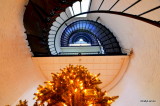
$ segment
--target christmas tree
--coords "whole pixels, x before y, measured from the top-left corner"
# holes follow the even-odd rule
[[[36,96],[34,98],[36,101],[34,105],[35,106],[111,106],[111,103],[115,101],[118,97],[119,96],[115,96],[111,97],[105,95],[107,91],[103,91],[97,86],[102,83],[98,77],[101,74],[95,75],[91,74],[86,68],[80,65],[75,66],[71,65],[69,65],[69,66],[63,69],[61,69],[61,72],[54,74],[56,73],[51,73],[52,75],[52,79],[53,80],[44,82],[45,84],[42,86],[41,84],[37,89],[37,93],[33,94]],[[18,105],[16,106],[28,106],[26,101],[27,100],[23,101],[20,100]]]
[[[34,94],[35,96],[36,101],[35,106],[40,106],[45,104],[46,102],[47,106],[110,106],[110,105],[114,100],[118,98],[118,96],[115,96],[111,97],[105,96],[106,91],[102,92],[102,90],[97,86],[102,83],[99,79],[98,76],[101,74],[95,75],[91,74],[86,68],[80,65],[78,66],[69,65],[69,66],[61,70],[61,72],[56,74],[52,73],[52,81],[49,81],[45,82],[45,86],[39,85],[38,89],[38,92]]]

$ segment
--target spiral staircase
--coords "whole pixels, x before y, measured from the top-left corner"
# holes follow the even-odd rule
[[[129,58],[130,51],[125,51],[123,47],[121,47],[120,43],[116,37],[104,24],[99,21],[101,17],[96,17],[96,19],[77,17],[85,14],[89,15],[90,14],[105,14],[118,15],[129,18],[132,18],[139,21],[142,21],[155,26],[156,27],[160,27],[160,21],[157,19],[148,18],[143,16],[152,12],[160,9],[160,5],[153,7],[139,14],[126,12],[135,6],[141,3],[143,4],[143,0],[136,0],[127,6],[122,6],[127,8],[123,10],[117,10],[113,9],[121,2],[121,0],[117,0],[111,3],[107,10],[101,9],[105,2],[112,2],[105,0],[100,0],[97,9],[93,9],[92,7],[94,0],[90,0],[89,6],[87,11],[82,11],[82,4],[81,6],[83,0],[29,0],[28,5],[26,5],[26,9],[24,15],[24,26],[26,30],[27,39],[33,55],[32,59],[36,65],[40,68],[44,76],[48,79],[50,79],[50,73],[54,71],[55,72],[61,68],[63,68],[69,64],[77,65],[78,64],[83,65],[88,68],[91,72],[96,74],[100,72],[102,74],[100,78],[104,83],[102,87],[109,90],[115,86],[120,80],[123,76],[127,69],[129,63],[130,57]],[[65,52],[61,49],[67,48],[65,49],[73,48],[68,45],[74,42],[83,37],[85,41],[90,43],[92,45],[84,48],[88,49],[95,46],[99,48],[97,52],[78,52]],[[80,13],[76,14],[75,13],[73,8],[73,4],[78,1],[80,5]],[[69,7],[72,9],[72,15],[69,8]],[[75,48],[80,48],[79,46]]]
[[[97,10],[91,10],[93,0],[90,0],[90,4],[88,8],[88,11],[82,12],[82,8],[83,8],[81,4],[82,0],[79,0],[81,11],[79,14],[72,14],[74,15],[69,14],[69,7],[71,7],[74,13],[74,10],[72,6],[77,0],[29,0],[29,2],[26,8],[24,16],[24,26],[26,30],[27,38],[31,51],[35,57],[50,56],[56,56],[62,54],[61,52],[59,43],[65,43],[71,38],[69,38],[73,33],[74,32],[78,33],[81,29],[84,32],[89,33],[93,36],[94,35],[99,42],[99,46],[103,47],[104,53],[97,54],[100,55],[122,55],[124,54],[116,38],[109,29],[108,29],[103,25],[100,23],[98,23],[99,17],[95,20],[86,19],[86,23],[94,25],[94,26],[98,28],[88,30],[81,27],[80,27],[76,29],[76,25],[72,24],[72,28],[67,25],[72,23],[73,19],[80,20],[82,20],[82,18],[77,19],[77,16],[79,16],[83,14],[92,14],[96,13],[103,14],[114,14],[136,19],[151,24],[155,26],[160,27],[160,25],[159,21],[156,21],[142,17],[143,15],[156,10],[160,8],[160,6],[155,7],[142,13],[138,15],[135,15],[131,13],[126,13],[126,11],[133,7],[142,1],[142,0],[135,1],[135,2],[122,11],[112,11],[115,6],[121,1],[117,0],[114,4],[112,4],[108,10],[101,10],[102,5],[104,4],[105,0],[102,0]],[[59,34],[59,32],[62,32],[62,28],[67,28],[71,30],[68,34],[69,35],[65,35],[65,39],[64,36],[60,37],[66,32]],[[63,44],[61,46],[65,46],[67,45]],[[60,39],[62,40],[57,40],[58,38]],[[96,26],[99,25],[98,27]]]

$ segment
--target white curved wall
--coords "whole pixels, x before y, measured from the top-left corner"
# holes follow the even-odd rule
[[[117,34],[120,41],[122,45],[127,48],[133,48],[134,53],[131,59],[131,63],[124,78],[119,85],[115,87],[116,88],[111,91],[112,94],[115,93],[119,94],[121,96],[115,106],[119,106],[117,105],[121,104],[124,106],[129,106],[127,105],[134,106],[159,106],[160,104],[160,88],[160,76],[160,47],[160,29],[151,25],[149,25],[145,23],[131,20],[127,20],[131,22],[130,26],[125,26],[125,25],[121,19],[119,24],[120,24],[125,27],[121,28],[120,29],[120,25],[117,30],[112,27],[114,26],[111,26],[115,33]],[[156,102],[154,103],[141,103],[140,100],[156,100]],[[124,31],[125,33],[122,32]]]
[[[24,5],[25,5],[27,1],[25,0],[1,0],[0,3],[0,14],[1,12],[0,21],[0,106],[3,106],[9,104],[13,104],[23,95],[24,98],[28,99],[28,98],[32,99],[32,97],[26,97],[28,96],[24,93],[28,92],[26,93],[32,95],[34,94],[31,91],[37,87],[38,85],[44,81],[44,79],[39,70],[33,64],[31,59],[31,55],[28,48],[26,39],[26,35],[24,33],[23,21]]]
[[[160,29],[146,23],[132,19],[114,15],[101,15],[101,20],[114,34],[119,40],[122,47],[127,48],[133,48],[134,53],[131,59],[131,62],[127,71],[124,77],[120,82],[114,89],[109,92],[109,95],[119,95],[120,97],[112,106],[159,106],[160,104],[160,71]],[[32,94],[32,90],[36,86],[44,81],[44,78],[39,71],[39,69],[34,66],[32,62],[30,53],[25,40],[25,36],[24,32],[23,23],[24,4],[26,3],[26,0],[1,0],[0,7],[0,11],[1,15],[0,20],[0,88],[0,106],[4,106],[6,104],[13,104],[16,100],[22,96],[22,98],[27,98],[26,92]],[[137,5],[140,6],[130,10],[136,13],[136,11],[140,10],[139,14],[144,10],[148,10],[148,7],[160,4],[160,0],[152,0],[149,4],[148,1],[150,0],[143,0],[144,5]],[[130,5],[126,3],[134,2],[134,0],[122,0],[121,5],[115,7],[123,10],[125,3],[128,7]],[[144,16],[146,16],[155,19],[160,19],[160,15],[155,15],[160,13],[156,10],[153,15],[153,13]],[[140,100],[146,100],[156,100],[156,102],[146,103],[140,102]],[[89,16],[96,19],[98,15],[91,16]],[[106,5],[102,7],[107,7],[107,0],[106,1]],[[93,1],[94,5],[97,4]],[[94,0],[97,2],[98,0]]]
[[[125,17],[114,15],[103,14],[99,15],[99,14],[95,15],[94,13],[94,15],[90,15],[90,18],[96,19],[100,15],[100,20],[104,25],[110,29],[117,38],[119,41],[121,46],[124,48],[128,49],[133,48],[133,53],[127,72],[123,78],[117,86],[109,92],[109,95],[118,95],[120,96],[119,100],[118,98],[114,104],[113,102],[113,106],[160,106],[160,52],[160,28],[154,26],[137,20]],[[140,13],[147,10],[147,9],[152,8],[155,6],[160,5],[160,1],[158,0],[142,0],[142,3],[139,4],[135,7],[128,11],[126,12]],[[131,3],[135,2],[137,0],[122,0],[119,5],[115,6],[116,7],[112,10],[122,10],[126,7]],[[160,19],[160,10],[157,10],[152,13],[146,15],[144,16],[155,20]],[[107,0],[106,1],[105,3],[102,7],[102,9],[109,8],[108,4],[111,3]],[[142,100],[154,100],[157,102],[139,102]],[[96,9],[96,6],[97,2],[92,2]],[[96,1],[98,0],[94,0],[92,1]]]
[[[133,48],[133,55],[130,61],[130,64],[126,74],[123,79],[111,92],[111,94],[116,95],[117,93],[120,97],[117,101],[114,106],[159,106],[160,104],[160,100],[159,102],[160,96],[160,82],[160,52],[160,29],[149,24],[134,20],[133,19],[121,18],[118,16],[113,16],[112,19],[108,19],[108,22],[106,22],[107,26],[113,31],[119,40],[121,44],[125,48]],[[140,100],[156,100],[156,102],[154,103],[141,103]],[[113,21],[117,24],[112,23],[112,25],[107,25],[109,24],[109,20],[113,20],[113,17],[116,17],[120,20],[115,20]]]

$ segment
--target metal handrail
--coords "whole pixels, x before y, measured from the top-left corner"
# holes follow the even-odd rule
[[[100,9],[104,2],[104,0],[102,0],[102,1],[98,9],[99,10],[90,11],[92,2],[92,0],[90,2],[89,10],[87,12],[83,12],[78,14],[74,14],[74,16],[68,17],[68,15],[66,14],[68,18],[68,19],[63,22],[58,28],[56,31],[54,39],[54,47],[55,45],[55,41],[58,33],[62,26],[66,23],[71,19],[77,16],[79,16],[85,14],[99,13],[112,14],[123,16],[139,20],[155,26],[158,27],[160,27],[160,25],[159,21],[156,21],[142,17],[140,17],[140,16],[148,13],[160,8],[160,6],[158,6],[145,12],[140,14],[141,15],[135,15],[128,13],[123,13],[126,11],[137,4],[141,1],[143,0],[138,0],[122,11],[118,12],[119,11],[109,11],[121,0],[118,0],[113,4],[109,10],[100,10]],[[57,54],[57,50],[55,46],[55,50]],[[73,11],[73,7],[71,7],[72,9]]]

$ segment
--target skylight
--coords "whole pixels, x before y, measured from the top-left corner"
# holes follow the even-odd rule
[[[80,2],[79,1],[74,3],[72,7],[69,7],[72,17],[73,16],[76,14],[78,14],[82,12],[87,12],[89,8],[90,0],[82,0],[81,5],[80,7]],[[87,14],[83,14],[85,15],[76,16],[79,17],[87,17]]]
[[[83,38],[81,38],[73,44],[69,44],[69,46],[91,46],[91,44],[84,41]]]

